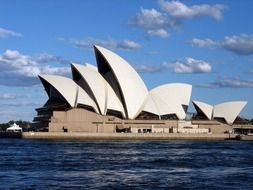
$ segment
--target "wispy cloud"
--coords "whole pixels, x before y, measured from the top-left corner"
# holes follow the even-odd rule
[[[18,97],[20,96],[17,94],[3,93],[5,94],[0,94],[0,100],[12,100],[17,98]]]
[[[37,75],[42,74],[55,74],[66,75],[70,73],[70,71],[69,67],[53,67],[49,65],[42,64],[37,59],[27,55],[25,55],[15,50],[7,50],[2,54],[0,54],[0,67],[1,71],[0,76],[0,85],[11,86],[29,86],[34,85],[38,83],[37,76]],[[42,61],[41,58],[40,61]]]
[[[132,40],[127,40],[129,39],[123,40],[117,40],[110,38],[109,38],[106,40],[97,39],[93,38],[83,39],[73,39],[67,40],[69,39],[60,38],[60,41],[68,41],[72,44],[73,44],[77,47],[87,49],[92,49],[93,47],[93,45],[98,45],[111,49],[131,50],[133,50],[141,48],[142,46],[138,43]]]
[[[6,110],[0,110],[1,119],[2,123],[4,120],[4,122],[8,122],[12,120],[14,119],[12,118],[16,118],[17,114],[17,111],[14,109],[10,110],[4,109]]]
[[[125,40],[118,42],[115,47],[116,48],[128,50],[138,49],[141,48],[141,45],[134,41],[128,40]]]
[[[214,82],[207,84],[203,84],[197,85],[198,87],[209,88],[253,88],[253,80],[248,80],[237,78],[219,78]]]
[[[202,39],[195,38],[190,41],[190,44],[193,46],[204,48],[202,47],[213,47],[222,48],[226,50],[230,51],[239,55],[249,55],[253,54],[253,35],[241,34],[242,35],[227,36],[221,41],[217,41],[209,39],[210,38]]]
[[[219,43],[208,38],[205,39],[193,38],[190,42],[191,45],[199,47],[212,47],[219,46]]]
[[[239,36],[237,36],[225,37],[224,41],[221,44],[222,47],[227,50],[231,51],[240,55],[248,55],[253,54],[253,35],[249,35],[243,34]]]
[[[166,62],[162,65],[165,67],[172,68],[175,73],[207,73],[211,72],[212,68],[210,64],[202,60],[198,60],[188,57],[182,60],[177,60],[177,61],[173,63],[168,63]]]
[[[161,28],[159,29],[147,30],[147,34],[150,36],[158,36],[162,38],[166,38],[169,37],[169,34],[165,29]]]
[[[22,35],[22,34],[15,32],[11,30],[5,29],[0,27],[0,38],[16,37],[21,37]]]
[[[176,73],[208,73],[212,71],[212,67],[211,66],[208,62],[201,60],[197,60],[193,58],[187,57],[188,58],[178,60],[174,62],[165,62],[159,65],[155,65],[149,64],[145,65],[141,65],[135,69],[141,73],[150,73],[159,72],[165,70],[171,70]]]
[[[42,63],[50,63],[54,62],[55,63],[65,64],[69,64],[73,63],[69,60],[67,60],[60,56],[57,56],[46,53],[43,53],[39,55],[36,59],[37,62]]]
[[[179,28],[183,24],[184,20],[189,19],[193,19],[197,17],[202,17],[204,16],[212,18],[217,21],[222,20],[224,11],[227,7],[226,5],[218,4],[213,5],[205,4],[195,5],[189,6],[179,1],[169,1],[159,0],[160,9],[158,10],[153,8],[149,9],[141,8],[140,10],[129,22],[130,25],[144,29],[146,36],[157,36],[163,38],[169,37],[169,30],[172,29]]]
[[[11,100],[11,101],[15,99],[22,98],[29,98],[31,97],[30,94],[26,94],[14,93],[3,93],[1,94],[0,95],[0,101],[2,101]]]
[[[163,69],[162,65],[157,65],[159,66],[148,64],[150,65],[141,65],[135,68],[137,71],[137,72],[142,73],[153,73],[162,71],[164,68]]]
[[[165,10],[168,15],[175,19],[181,19],[179,20],[186,19],[191,19],[196,17],[207,16],[219,21],[220,20],[223,18],[223,13],[227,6],[221,4],[217,4],[213,5],[205,4],[196,5],[188,6],[185,4],[179,1],[170,1],[160,0],[159,3],[163,10]]]
[[[151,55],[154,56],[152,55],[156,56],[160,54],[160,52],[158,51],[150,51],[146,52],[147,55]]]
[[[42,105],[40,103],[32,102],[4,102],[6,103],[1,103],[1,106],[14,107],[29,107],[27,106],[38,107]]]
[[[140,27],[144,29],[146,34],[146,35],[153,36],[158,36],[162,38],[165,38],[169,36],[167,29],[169,26],[169,22],[165,14],[160,12],[155,9],[147,9],[141,8],[140,12],[136,14],[136,15],[129,23],[130,25]]]

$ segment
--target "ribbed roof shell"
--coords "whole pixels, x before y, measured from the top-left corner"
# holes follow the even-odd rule
[[[213,110],[213,106],[203,102],[197,101],[193,100],[195,101],[192,101],[195,107],[197,106],[204,114],[210,121],[212,118]]]
[[[172,84],[167,84],[159,86],[151,90],[144,106],[142,110],[145,111],[158,115],[176,114],[179,119],[184,119],[186,115],[185,110],[184,110],[182,105],[188,106],[189,104],[191,93],[192,86],[188,84],[176,83],[170,83]]]
[[[139,113],[147,96],[148,96],[148,91],[144,83],[138,74],[127,61],[126,61],[118,55],[111,51],[102,47],[95,45],[95,50],[98,59],[98,57],[99,56],[103,56],[112,71],[113,77],[116,81],[113,81],[118,83],[118,85],[111,85],[115,92],[119,90],[122,97],[121,98],[122,103],[125,108],[127,115],[129,119],[134,119]],[[102,70],[103,66],[103,65],[100,64],[105,64],[98,61],[98,60],[97,58],[98,69],[101,74],[104,75]],[[115,88],[119,88],[120,89],[115,89]]]
[[[73,66],[79,73],[84,80],[85,80],[92,92],[92,96],[96,99],[93,101],[97,102],[101,114],[106,115],[108,109],[114,110],[122,113],[122,116],[125,117],[124,110],[122,105],[120,101],[111,87],[108,83],[100,74],[97,70],[96,67],[88,64],[84,65],[76,64],[72,64],[72,68]]]
[[[245,106],[248,103],[245,101],[230,101],[232,102],[227,102],[215,105],[213,111],[213,115],[214,119],[216,117],[222,118],[221,117],[225,119],[228,124],[232,124],[241,111]]]
[[[55,88],[63,97],[68,103],[71,107],[75,107],[79,104],[91,106],[97,113],[99,113],[96,105],[94,102],[83,89],[76,84],[73,80],[65,77],[53,75],[39,75],[40,80],[44,80]],[[46,88],[45,83],[42,82],[46,90]],[[48,96],[50,96],[49,92],[47,89]]]
[[[245,101],[236,101],[226,102],[212,106],[203,102],[197,101],[194,100],[193,103],[195,107],[197,106],[207,117],[210,120],[216,118],[224,118],[227,123],[229,124],[233,124],[233,123],[238,115],[239,115],[241,111],[245,106],[248,103]]]
[[[90,95],[91,98],[94,97],[94,101],[97,102],[99,109],[101,114],[105,114],[106,108],[106,104],[107,96],[106,89],[107,87],[105,81],[102,76],[99,75],[98,71],[97,71],[89,66],[86,66],[78,64],[72,64],[72,68],[77,69],[75,70],[78,71],[78,72],[88,85],[91,90],[92,95]],[[73,69],[72,70],[73,73]]]

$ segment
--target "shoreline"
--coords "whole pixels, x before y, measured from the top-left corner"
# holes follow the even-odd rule
[[[214,134],[207,134],[173,133],[97,133],[75,132],[71,132],[67,133],[61,132],[24,132],[20,133],[0,132],[0,138],[12,138],[42,140],[59,140],[59,141],[63,140],[84,141],[93,141],[100,140],[109,141],[113,140],[120,141],[132,141],[136,140],[151,141],[157,141],[180,140],[197,140],[201,141],[210,140],[234,140],[253,141],[253,135],[249,135],[227,134],[229,133],[221,134],[218,133]]]
[[[71,133],[55,132],[23,132],[22,134],[22,138],[24,139],[57,140],[84,140],[82,141],[89,140],[130,140],[128,141],[135,140],[156,140],[160,141],[173,140],[236,140],[236,134],[195,134],[173,133],[85,133],[75,132]]]
[[[1,131],[0,134],[0,138],[22,138],[22,132],[5,132]]]

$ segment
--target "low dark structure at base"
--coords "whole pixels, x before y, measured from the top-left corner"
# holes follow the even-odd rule
[[[0,138],[22,138],[22,132],[0,132]]]
[[[253,141],[253,135],[238,135],[237,134],[236,139],[239,140],[252,141]]]

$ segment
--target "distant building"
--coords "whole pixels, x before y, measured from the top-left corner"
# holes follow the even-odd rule
[[[84,65],[76,64],[71,64],[72,75],[72,79],[60,76],[50,75],[40,75],[39,77],[49,98],[47,102],[42,107],[37,109],[38,116],[34,118],[34,124],[40,130],[72,132],[152,132],[191,132],[196,131],[205,133],[210,132],[210,129],[202,128],[205,130],[200,129],[198,124],[194,124],[185,121],[185,119],[191,96],[192,87],[190,84],[176,83],[167,84],[159,86],[149,91],[141,78],[129,63],[118,55],[111,51],[102,47],[95,45],[94,47],[97,63],[97,67],[88,64]],[[232,124],[234,120],[246,103],[246,102],[231,103],[213,107],[201,102],[193,102],[199,116],[205,116],[208,123],[214,119],[221,117],[225,119],[225,123],[216,122],[216,125],[225,125]],[[180,128],[180,130],[174,130]]]
[[[22,132],[23,131],[21,127],[19,127],[19,124],[18,126],[15,122],[14,124],[7,128],[6,131],[9,132]]]

